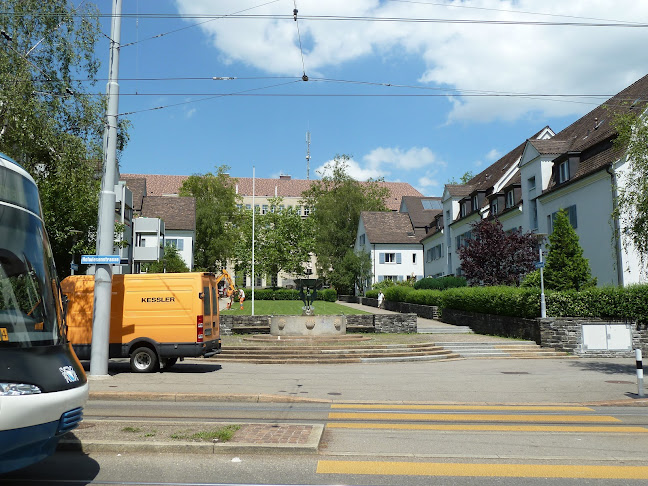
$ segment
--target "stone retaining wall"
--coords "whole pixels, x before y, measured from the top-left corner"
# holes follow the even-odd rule
[[[572,317],[538,319],[543,345],[559,350],[582,356],[611,357],[634,357],[634,349],[642,349],[643,354],[648,353],[648,329],[630,321],[590,318]],[[584,325],[591,325],[600,324],[630,326],[632,343],[632,349],[628,350],[604,349],[585,349],[582,330]]]
[[[351,315],[346,315],[346,327],[351,331],[363,331],[385,333],[416,333],[417,329],[416,314],[383,314],[379,315],[367,314],[355,314]],[[221,335],[244,334],[269,334],[271,317],[267,315],[255,316],[246,316],[220,315],[220,325]]]
[[[534,341],[541,346],[542,342],[539,323],[534,319],[526,319],[514,317],[469,312],[452,309],[443,309],[442,322],[456,325],[469,326],[475,333],[522,339]]]

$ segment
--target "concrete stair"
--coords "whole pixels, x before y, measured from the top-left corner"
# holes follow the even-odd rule
[[[532,358],[536,359],[543,358],[570,358],[572,356],[564,352],[554,350],[550,348],[542,348],[533,341],[519,341],[501,340],[503,341],[483,342],[437,342],[436,344],[457,354],[463,358]]]
[[[209,359],[216,362],[245,362],[261,364],[272,364],[291,363],[295,364],[330,363],[354,363],[392,361],[412,361],[456,359],[459,355],[447,349],[443,349],[434,343],[397,344],[381,345],[363,345],[356,343],[345,345],[328,345],[316,342],[308,345],[297,345],[277,342],[272,345],[256,345],[232,347],[223,347],[221,354]]]

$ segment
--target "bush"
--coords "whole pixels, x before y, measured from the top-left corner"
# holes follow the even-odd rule
[[[378,298],[379,290],[367,290],[364,297],[377,299]]]
[[[444,290],[450,288],[466,287],[467,281],[463,277],[447,276],[446,277],[432,278],[428,277],[417,281],[414,285],[414,289],[420,290],[421,289],[425,289]]]
[[[335,302],[337,299],[337,293],[335,289],[324,289],[322,290],[317,292],[317,300],[332,302]]]
[[[385,298],[386,300],[394,302],[405,302],[405,298],[407,294],[414,291],[413,287],[408,286],[394,285],[384,290]]]
[[[523,279],[520,286],[524,288],[540,288],[541,286],[540,272],[538,269],[527,274]]]
[[[294,289],[276,288],[278,289],[268,288],[264,288],[262,289],[255,289],[255,300],[301,300],[298,290]],[[317,291],[317,300],[322,300],[331,302],[335,302],[337,299],[337,292],[333,289],[325,289]],[[246,301],[252,298],[252,290],[249,288],[244,289],[246,296]],[[236,296],[234,300],[238,300]]]
[[[433,306],[439,306],[442,300],[442,290],[431,290],[423,289],[421,290],[416,290],[409,292],[406,296],[406,302],[414,304]]]
[[[443,292],[441,298],[441,307],[472,312],[528,318],[540,317],[540,293],[538,289],[527,289],[503,286],[494,286],[492,287],[469,287],[457,289],[450,289]]]
[[[385,291],[388,288],[395,286],[396,284],[394,281],[390,280],[383,280],[383,281],[376,283],[375,282],[372,286],[372,290],[380,291],[381,290]]]

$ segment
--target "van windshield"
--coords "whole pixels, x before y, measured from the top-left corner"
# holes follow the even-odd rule
[[[55,345],[63,342],[61,305],[60,294],[51,252],[43,225],[41,220],[33,214],[15,206],[0,203],[0,347],[25,347]]]

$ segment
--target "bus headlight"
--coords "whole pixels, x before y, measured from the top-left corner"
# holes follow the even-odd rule
[[[24,395],[39,394],[41,393],[41,389],[35,385],[19,383],[0,383],[0,396],[13,396]]]

